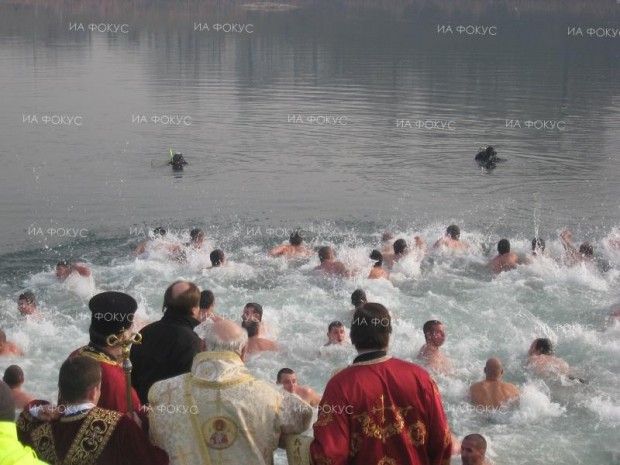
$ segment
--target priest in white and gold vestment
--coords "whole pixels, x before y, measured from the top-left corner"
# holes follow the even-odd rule
[[[211,324],[205,339],[207,350],[194,356],[192,372],[155,383],[149,391],[149,414],[152,442],[167,451],[170,457],[170,465],[272,465],[273,453],[278,446],[281,435],[298,434],[309,428],[312,416],[312,407],[298,397],[278,388],[266,381],[254,378],[242,362],[247,340],[247,331],[230,321],[222,321]]]

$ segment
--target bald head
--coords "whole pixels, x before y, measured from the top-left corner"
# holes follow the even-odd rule
[[[192,282],[179,280],[170,285],[165,292],[164,296],[163,309],[165,312],[169,312],[181,315],[189,315],[194,316],[199,313],[200,291],[196,285]]]
[[[487,379],[499,379],[503,374],[503,367],[502,363],[500,359],[496,357],[492,357],[487,360],[484,370]]]
[[[240,326],[229,320],[221,320],[210,325],[206,332],[205,341],[208,351],[229,351],[241,356],[247,343],[248,339],[247,331]]]

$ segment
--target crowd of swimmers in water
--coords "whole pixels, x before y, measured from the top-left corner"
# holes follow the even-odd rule
[[[502,381],[504,373],[503,362],[497,357],[491,357],[486,362],[484,369],[484,380],[471,384],[467,398],[475,408],[485,412],[501,412],[518,407],[520,394],[518,386]],[[400,260],[413,253],[420,262],[429,253],[425,241],[416,235],[411,248],[403,238],[396,239],[393,234],[387,232],[382,235],[382,244],[368,255],[372,263],[367,279],[389,279],[391,271]],[[544,378],[564,377],[575,382],[585,383],[563,359],[555,355],[554,345],[549,338],[536,338],[528,349],[527,367],[533,375]],[[424,323],[422,330],[425,342],[419,350],[416,360],[434,374],[448,376],[454,373],[451,360],[441,349],[447,338],[446,328],[441,321],[431,320]],[[151,238],[135,247],[134,255],[142,256],[152,250],[162,251],[171,259],[182,263],[187,261],[189,251],[203,250],[206,234],[200,229],[191,230],[189,243],[164,242],[166,232],[164,228],[156,228]],[[247,354],[278,350],[279,346],[276,342],[264,337],[263,308],[259,303],[251,302],[245,305],[239,317],[242,327],[248,331]],[[534,237],[531,242],[531,255],[520,255],[512,252],[509,239],[500,239],[497,244],[497,255],[490,260],[489,267],[495,273],[507,272],[521,265],[528,264],[545,255],[546,243],[541,237]],[[569,267],[581,264],[595,266],[594,247],[586,241],[577,248],[573,245],[571,231],[565,230],[559,236],[564,251],[563,264]],[[297,384],[296,372],[286,366],[277,373],[274,380],[284,389],[299,396],[315,408],[322,397],[310,387]],[[464,464],[484,464],[485,439],[476,433],[465,438],[461,444],[454,438],[456,454],[460,450]],[[336,259],[332,247],[324,246],[318,249],[319,265],[314,269],[318,272],[347,278],[354,275],[353,271]],[[298,231],[292,231],[287,244],[279,245],[269,251],[270,257],[309,257],[317,253],[304,245],[303,235]],[[12,365],[4,370],[3,379],[12,390],[18,407],[24,407],[33,397],[21,389],[25,380],[23,370],[17,365]],[[444,235],[433,244],[432,248],[466,252],[471,246],[460,239],[460,228],[456,225],[449,225]],[[84,263],[57,262],[55,272],[56,278],[61,282],[72,276],[92,279],[92,272]],[[223,319],[216,311],[215,294],[208,289],[201,292],[201,319],[205,324]],[[325,347],[351,345],[346,339],[345,325],[339,321],[331,321],[327,327]],[[36,295],[31,291],[25,291],[17,298],[17,309],[21,315],[31,318],[39,316]],[[0,329],[0,355],[18,357],[24,355],[17,345],[8,341],[5,332]],[[221,249],[210,251],[211,269],[227,266],[226,255]],[[365,291],[357,288],[350,296],[354,309],[368,301]],[[620,250],[620,239],[610,238],[610,246]],[[611,319],[620,318],[620,308],[609,315]]]

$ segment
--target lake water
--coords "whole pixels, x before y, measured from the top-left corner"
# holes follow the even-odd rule
[[[19,363],[26,371],[26,389],[39,396],[54,397],[58,366],[69,352],[87,341],[87,293],[72,293],[55,280],[51,268],[59,259],[80,260],[92,266],[98,290],[124,290],[137,298],[143,321],[157,320],[165,287],[176,278],[190,279],[216,293],[218,312],[237,315],[248,300],[264,304],[269,333],[284,346],[280,353],[248,361],[255,373],[271,380],[282,365],[295,368],[301,381],[321,392],[332,370],[351,361],[353,353],[344,350],[318,356],[329,321],[350,321],[349,294],[359,286],[395,314],[392,354],[412,361],[423,342],[421,327],[427,319],[440,319],[447,327],[446,353],[454,360],[456,375],[437,378],[453,432],[460,437],[478,431],[490,441],[489,457],[502,464],[620,464],[617,429],[620,425],[620,326],[606,322],[606,315],[618,306],[620,254],[607,239],[620,236],[620,130],[620,20],[614,3],[594,2],[585,11],[517,8],[457,10],[425,3],[357,6],[351,2],[278,11],[253,10],[238,3],[122,3],[33,5],[0,5],[1,161],[0,324],[27,354],[1,364]],[[473,251],[461,257],[432,252],[433,265],[405,264],[390,283],[365,280],[367,256],[388,229],[411,241],[418,233],[432,244],[452,222],[459,224]],[[565,269],[548,260],[494,277],[486,267],[498,239],[508,237],[517,253],[526,253],[534,233],[545,237],[551,257],[561,258],[560,231],[571,228],[577,242],[592,241],[597,257],[611,265],[606,273],[580,267]],[[505,362],[506,380],[521,385],[523,396],[519,411],[488,417],[471,410],[463,400],[469,384],[482,378],[483,361],[495,354]],[[267,258],[266,250],[282,242],[296,227],[303,227],[311,246],[334,245],[339,258],[361,274],[349,280],[321,279],[311,272],[318,259],[298,262]],[[154,226],[165,225],[174,239],[186,241],[189,229],[201,226],[208,236],[207,253],[191,256],[188,265],[178,265],[156,255],[135,260],[130,251]],[[586,385],[536,380],[525,369],[527,348],[535,337],[552,337],[561,355],[590,383]],[[18,294],[28,287],[36,292],[45,318],[21,321],[14,305]],[[480,146],[493,145],[504,160],[492,171],[481,170],[473,159]],[[223,248],[233,263],[226,269],[203,273],[210,249]],[[182,152],[189,163],[180,175],[164,165],[170,149]]]

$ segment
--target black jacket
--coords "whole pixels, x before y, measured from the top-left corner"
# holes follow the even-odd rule
[[[148,403],[148,391],[155,382],[182,374],[190,372],[194,356],[201,350],[201,341],[198,335],[192,330],[201,322],[188,315],[179,315],[167,311],[161,320],[148,325],[141,330],[142,344],[132,346],[131,350],[130,359],[133,365],[132,376],[132,384],[143,404]]]

